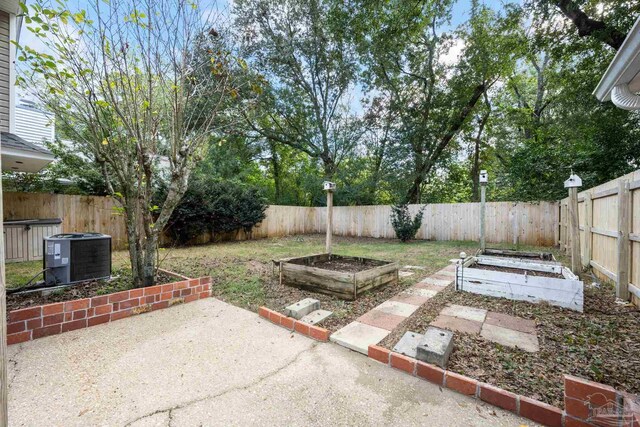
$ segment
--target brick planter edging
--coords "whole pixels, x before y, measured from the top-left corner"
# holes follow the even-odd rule
[[[531,420],[548,426],[557,427],[563,427],[563,413],[560,409],[542,402],[512,393],[493,386],[456,373],[444,370],[434,365],[428,364],[375,345],[369,345],[368,350],[368,356],[373,359],[392,367],[396,368],[412,375],[465,395],[474,397]]]
[[[186,303],[211,296],[211,277],[202,277],[201,278],[186,280],[165,284],[133,289],[109,294],[36,306],[10,311],[7,326],[7,344],[11,345],[47,336],[97,325],[139,314],[165,308],[177,304]]]
[[[637,412],[640,407],[640,397],[617,391],[613,387],[564,374],[564,386],[565,412],[554,406],[527,397],[519,395],[456,373],[444,370],[440,368],[394,352],[377,345],[369,345],[368,350],[368,357],[392,367],[462,394],[474,397],[523,417],[544,425],[553,427],[608,426],[615,419],[615,425],[623,427],[640,427],[640,413]]]
[[[327,329],[301,322],[293,318],[285,316],[275,311],[262,306],[258,310],[259,316],[268,320],[275,324],[283,327],[288,330],[297,332],[301,334],[321,342],[328,342],[330,333]]]

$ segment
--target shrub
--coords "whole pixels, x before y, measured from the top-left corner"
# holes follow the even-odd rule
[[[424,208],[421,208],[414,218],[412,219],[409,211],[409,207],[407,203],[400,203],[392,206],[391,222],[397,236],[403,243],[415,238],[415,236],[422,224],[423,214]]]
[[[249,187],[229,181],[219,181],[199,176],[190,180],[189,186],[185,194],[171,216],[167,229],[168,234],[177,242],[183,244],[196,237],[205,233],[225,233],[243,230],[249,234],[253,227],[265,218],[265,211],[267,207],[265,200],[257,188]]]

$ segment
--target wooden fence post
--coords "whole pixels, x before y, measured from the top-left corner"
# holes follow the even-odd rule
[[[591,192],[586,192],[584,196],[584,211],[585,215],[584,228],[584,237],[582,259],[582,264],[585,269],[590,267],[590,262],[592,258],[592,230],[591,232],[593,217],[593,208],[591,196]]]
[[[582,184],[582,180],[575,174],[571,173],[570,177],[564,182],[564,187],[568,189],[569,196],[567,212],[568,212],[569,229],[568,235],[571,236],[567,239],[570,243],[571,247],[571,269],[573,273],[577,275],[581,272],[580,247],[579,221],[578,214],[578,200],[577,193],[578,189]]]
[[[630,190],[628,180],[620,180],[618,183],[618,226],[617,249],[618,254],[617,271],[616,296],[625,301],[629,299],[629,255],[630,243],[629,239],[630,225]]]
[[[485,199],[486,195],[486,187],[485,183],[480,185],[481,195],[480,218],[480,248],[483,253],[486,248],[485,223],[486,213],[486,203]]]

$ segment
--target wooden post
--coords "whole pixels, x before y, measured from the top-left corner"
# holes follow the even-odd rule
[[[630,256],[629,252],[630,246],[629,238],[630,228],[630,192],[628,180],[620,180],[618,190],[618,227],[617,250],[618,254],[617,273],[616,296],[624,301],[629,300],[629,262]]]
[[[481,194],[480,217],[480,248],[483,253],[486,248],[485,222],[486,212],[486,187],[485,183],[480,185]]]
[[[590,192],[586,192],[584,196],[584,212],[585,216],[584,221],[584,236],[583,243],[582,264],[585,269],[590,268],[590,262],[592,258],[592,231],[591,231],[593,219],[593,206]]]
[[[332,255],[332,228],[333,220],[332,222],[333,199],[333,190],[327,190],[327,213],[326,224],[327,222],[326,231],[326,245],[325,252]]]
[[[571,251],[571,269],[573,273],[577,275],[581,272],[580,247],[579,225],[578,220],[578,208],[577,187],[571,187],[569,190],[568,217],[569,223],[569,231],[570,239],[569,239]]]

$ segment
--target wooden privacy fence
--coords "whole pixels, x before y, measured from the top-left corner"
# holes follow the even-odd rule
[[[62,222],[62,232],[99,232],[112,236],[112,244],[114,249],[125,249],[127,240],[124,221],[123,217],[115,212],[113,208],[117,205],[112,198],[95,196],[84,196],[38,193],[3,192],[4,221],[15,220],[51,218],[60,218]]]
[[[111,235],[114,249],[126,249],[126,234],[123,216],[114,211],[115,202],[108,197],[63,195],[39,193],[9,193],[3,193],[4,207],[4,220],[15,220],[45,218],[62,218],[62,232],[94,231]],[[558,204],[554,202],[527,203],[495,202],[486,205],[486,224],[487,242],[494,243],[504,242],[548,246],[554,245],[558,239]],[[423,224],[417,235],[417,239],[444,240],[479,240],[480,203],[449,204],[410,205],[410,209],[413,215],[423,206],[425,210]],[[217,237],[239,240],[325,232],[326,222],[326,207],[268,206],[265,219],[248,236],[242,232]],[[395,238],[395,233],[391,225],[391,207],[386,205],[354,206],[334,207],[334,235],[344,236],[384,238]],[[212,240],[212,236],[205,235],[195,239],[193,243],[205,243]],[[164,245],[171,242],[167,239],[163,239]]]
[[[504,202],[494,202],[486,204],[486,224],[487,242],[552,246],[558,241],[558,202],[521,203]],[[442,240],[479,240],[480,203],[410,205],[410,210],[413,215],[423,206],[425,210],[423,224],[417,235],[417,239]],[[310,233],[324,233],[326,225],[326,207],[317,207],[270,206],[267,210],[267,218],[253,230],[253,237],[271,237]],[[358,237],[395,238],[395,233],[391,224],[391,207],[387,205],[373,206],[345,206],[333,208],[333,225],[334,235]]]
[[[631,298],[636,305],[640,304],[640,169],[596,187],[578,193],[578,215],[580,235],[580,256],[584,267],[592,267],[596,275],[602,279],[608,279],[616,283],[618,294],[623,299]],[[559,241],[561,248],[569,251],[571,247],[568,226],[568,198],[561,200],[560,231]]]

